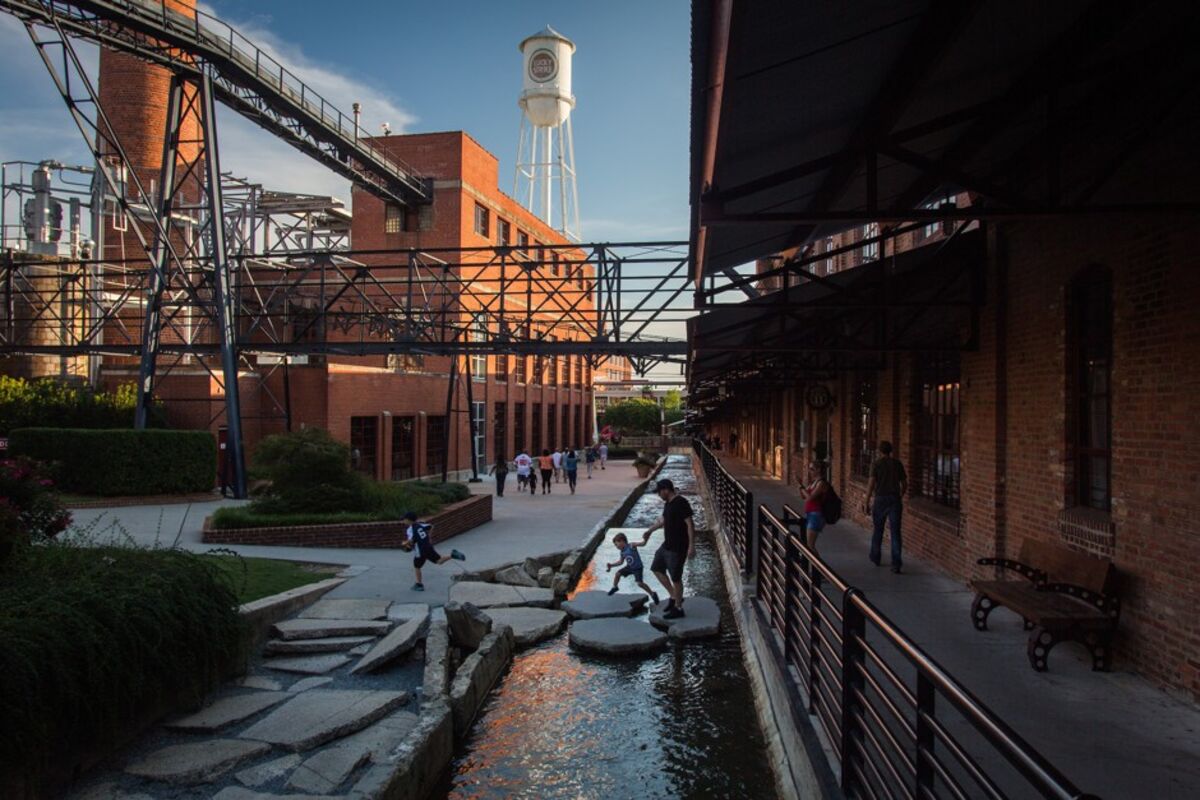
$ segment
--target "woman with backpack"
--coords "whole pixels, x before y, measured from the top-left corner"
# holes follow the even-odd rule
[[[805,501],[804,507],[805,517],[806,545],[810,548],[815,550],[818,535],[825,526],[824,502],[831,491],[829,483],[824,479],[822,465],[815,461],[809,464],[807,483],[801,486],[799,490]]]

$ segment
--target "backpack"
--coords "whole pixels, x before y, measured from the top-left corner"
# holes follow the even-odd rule
[[[831,525],[836,523],[841,519],[843,508],[843,501],[833,488],[832,484],[827,484],[828,487],[822,502],[822,514],[826,524]]]

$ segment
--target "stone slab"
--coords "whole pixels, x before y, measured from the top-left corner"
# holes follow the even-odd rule
[[[390,601],[378,599],[338,598],[326,598],[320,600],[299,614],[297,618],[306,619],[352,620],[387,620]]]
[[[450,600],[442,609],[448,625],[450,638],[455,645],[470,650],[475,650],[483,638],[492,631],[493,624],[490,617],[472,603],[462,603]]]
[[[261,663],[264,668],[287,672],[315,675],[325,674],[350,662],[352,658],[341,654],[327,654],[302,657],[293,657],[266,659]]]
[[[296,753],[291,753],[281,757],[246,769],[236,773],[237,780],[246,787],[258,787],[282,777],[301,763],[301,756]]]
[[[398,746],[409,732],[416,726],[418,719],[416,714],[402,711],[397,712],[317,753],[305,760],[292,774],[286,783],[287,788],[314,793],[333,793],[352,774],[355,769],[368,760],[379,761]]]
[[[139,792],[132,792],[121,789],[115,782],[106,782],[67,795],[69,800],[156,800],[153,796]]]
[[[417,617],[426,617],[430,612],[430,605],[423,603],[393,603],[388,610],[388,620],[401,621]]]
[[[381,636],[390,631],[391,623],[387,621],[351,620],[292,619],[277,623],[273,627],[274,633],[282,640],[368,635]]]
[[[272,691],[277,691],[281,689],[281,684],[276,680],[263,676],[247,676],[235,682],[235,685],[246,688],[258,689]]]
[[[448,623],[444,620],[432,620],[425,641],[425,664],[422,687],[422,697],[423,705],[443,696],[449,691],[450,679],[449,640]]]
[[[516,565],[497,571],[495,575],[495,581],[501,583],[516,586],[538,587],[538,583],[536,577],[529,575],[523,565]]]
[[[479,608],[505,607],[520,606],[551,607],[554,600],[554,594],[551,590],[538,587],[521,587],[473,581],[459,581],[452,585],[448,600],[463,603],[469,602]]]
[[[155,751],[125,768],[125,772],[140,777],[174,783],[203,783],[215,779],[239,763],[266,753],[270,750],[270,746],[262,742],[243,741],[236,739],[210,739],[202,741],[173,745]]]
[[[648,597],[641,593],[619,593],[609,596],[606,591],[591,590],[576,593],[570,600],[563,603],[561,608],[574,619],[581,620],[609,617],[631,616],[648,602]]]
[[[537,579],[539,587],[546,588],[553,588],[553,581],[555,572],[553,568],[548,566],[540,568]]]
[[[358,731],[403,705],[407,701],[408,693],[403,691],[338,690],[315,689],[295,695],[286,703],[240,734],[241,738],[267,742],[292,750],[303,751]]]
[[[371,636],[346,636],[342,637],[315,638],[311,639],[276,639],[268,641],[264,647],[264,653],[279,654],[325,653],[346,651],[361,645],[374,641],[375,637]]]
[[[306,691],[327,685],[333,682],[333,678],[318,676],[315,676],[301,679],[290,686],[288,690],[289,693],[296,693]]]
[[[351,670],[352,674],[374,671],[412,650],[425,631],[428,623],[428,617],[410,619],[400,624],[390,633],[373,646],[371,650],[358,661]]]
[[[667,642],[667,635],[661,632],[642,621],[617,617],[619,618],[600,618],[578,621],[572,624],[569,633],[569,644],[574,648],[589,652],[614,655],[625,655],[651,653],[661,648]]]
[[[238,786],[229,786],[212,796],[212,800],[345,800],[342,796],[299,794],[286,794],[282,795],[268,792],[262,792]]]
[[[368,653],[371,649],[371,644],[364,644],[347,651],[347,653],[352,656],[362,656]]]
[[[449,698],[453,716],[455,734],[460,738],[466,736],[471,724],[489,693],[512,661],[515,644],[511,628],[498,624],[494,631],[484,638],[477,650],[465,659],[456,672],[450,688]]]
[[[685,597],[684,607],[685,616],[673,619],[665,619],[662,614],[666,606],[666,600],[651,607],[649,618],[650,623],[661,630],[666,630],[671,637],[680,639],[703,638],[720,635],[720,611],[715,601],[703,596]]]
[[[164,726],[170,729],[189,731],[212,732],[248,718],[286,700],[291,695],[281,691],[263,692],[258,691],[224,696],[197,712],[167,722]]]
[[[568,616],[564,611],[550,609],[526,607],[493,608],[485,612],[492,620],[495,627],[507,625],[512,628],[516,644],[520,647],[529,646],[561,634],[567,624]]]

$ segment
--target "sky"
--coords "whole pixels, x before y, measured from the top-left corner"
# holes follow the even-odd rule
[[[376,134],[385,121],[394,133],[465,129],[500,160],[500,189],[511,193],[520,119],[517,101],[523,77],[519,41],[549,24],[576,43],[572,74],[577,105],[572,115],[583,241],[686,240],[688,231],[689,4],[687,0],[562,0],[558,2],[459,0],[342,0],[203,0],[200,7],[227,22],[276,57],[325,98],[348,114],[354,101],[363,104],[363,129]],[[87,164],[88,152],[21,24],[0,13],[0,161],[56,159],[65,163]],[[230,111],[218,108],[222,168],[269,188],[332,195],[350,203],[349,182]],[[84,61],[95,66],[96,48],[81,45]]]

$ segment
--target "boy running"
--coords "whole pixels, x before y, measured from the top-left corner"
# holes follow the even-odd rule
[[[465,560],[465,555],[454,548],[449,556],[441,556],[434,547],[431,536],[432,524],[419,521],[418,514],[409,511],[404,517],[410,524],[407,530],[406,539],[401,545],[402,549],[409,551],[416,549],[416,554],[413,561],[415,582],[411,588],[415,591],[424,591],[421,569],[427,561],[439,565],[443,564],[452,559],[461,561]]]
[[[617,533],[612,540],[613,544],[620,552],[620,556],[616,562],[606,564],[606,572],[617,566],[624,565],[618,572],[614,578],[613,586],[607,593],[611,596],[617,592],[621,578],[632,575],[638,587],[647,593],[654,604],[659,604],[659,597],[644,581],[644,567],[637,549],[640,545],[630,543],[624,533]]]

